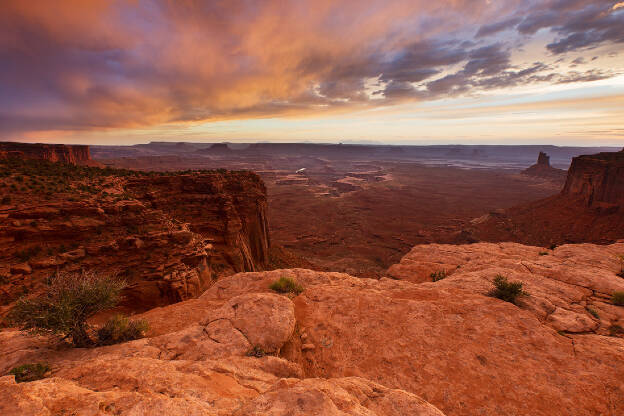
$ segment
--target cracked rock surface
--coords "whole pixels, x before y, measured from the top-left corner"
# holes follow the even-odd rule
[[[587,244],[562,246],[542,256],[540,248],[506,243],[492,244],[417,246],[381,280],[355,278],[346,274],[294,269],[241,273],[218,280],[198,298],[155,309],[136,316],[149,320],[152,328],[149,338],[95,349],[62,349],[45,337],[30,337],[13,330],[0,331],[0,374],[21,363],[46,361],[52,369],[44,380],[16,384],[11,376],[0,377],[0,414],[41,415],[71,414],[272,415],[621,415],[624,407],[624,337],[608,332],[615,325],[624,325],[623,308],[610,303],[611,292],[624,289],[615,255],[624,252],[624,244],[601,246]],[[513,281],[522,281],[528,294],[514,305],[486,295],[496,274],[503,274]],[[301,294],[275,294],[268,286],[281,277],[295,278],[305,289]],[[431,283],[430,273],[447,269],[447,278]]]

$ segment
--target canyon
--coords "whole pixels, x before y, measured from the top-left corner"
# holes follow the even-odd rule
[[[57,272],[89,269],[124,278],[128,283],[123,306],[133,312],[198,296],[215,278],[236,272],[261,270],[268,265],[269,238],[268,233],[266,191],[258,176],[249,172],[209,171],[170,175],[150,175],[136,176],[127,171],[58,165],[53,162],[12,159],[12,163],[0,164],[5,176],[1,179],[0,186],[11,193],[0,202],[0,299],[4,310],[23,294],[37,292],[51,275]]]
[[[547,198],[515,206],[508,209],[483,215],[462,231],[478,241],[512,241],[547,247],[553,245],[584,242],[611,243],[624,238],[624,151],[579,156],[573,158],[565,184],[559,193]]]
[[[0,329],[0,413],[27,415],[93,414],[244,415],[547,415],[620,415],[624,409],[624,309],[614,295],[624,291],[623,151],[573,157],[567,176],[530,174],[553,170],[546,155],[539,152],[537,169],[471,168],[422,164],[395,148],[335,148],[287,146],[267,157],[276,147],[258,144],[259,154],[224,144],[203,149],[191,144],[153,144],[122,151],[150,153],[120,156],[114,148],[97,150],[95,160],[85,163],[58,163],[39,151],[36,161],[16,154],[0,159],[0,275],[1,315],[7,312],[21,296],[37,296],[54,273],[90,270],[106,276],[121,276],[129,283],[120,305],[91,319],[96,328],[112,312],[123,312],[150,323],[146,337],[109,346],[74,348],[50,335],[31,335],[10,326]],[[49,367],[41,380],[19,383],[8,371],[26,363],[45,363]],[[491,294],[498,275],[523,286],[517,301],[507,302]],[[488,149],[441,150],[469,157],[485,158]],[[273,284],[289,278],[302,289],[281,294]]]

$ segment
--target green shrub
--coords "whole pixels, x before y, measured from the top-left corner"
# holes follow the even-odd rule
[[[609,335],[611,336],[615,336],[624,335],[624,328],[621,326],[616,324],[609,326]]]
[[[587,307],[586,310],[593,316],[597,319],[600,319],[600,317],[596,310],[592,309],[594,308]]]
[[[149,325],[147,321],[142,319],[130,321],[126,316],[120,314],[116,314],[107,321],[97,332],[98,344],[101,345],[110,345],[143,338],[149,329]]]
[[[293,293],[298,295],[304,290],[302,286],[294,279],[289,277],[281,277],[271,284],[269,288],[276,292],[281,293]]]
[[[49,366],[44,363],[33,363],[31,364],[25,364],[14,368],[10,370],[9,374],[14,375],[17,383],[35,381],[44,378],[46,373],[50,370]]]
[[[548,252],[544,251],[540,251],[542,252],[539,252],[540,257],[541,256],[548,255]]]
[[[613,304],[620,306],[624,306],[624,291],[617,291],[615,292],[614,292],[611,299]]]
[[[517,298],[520,296],[527,295],[529,294],[522,290],[523,285],[522,282],[509,282],[506,277],[501,275],[497,275],[492,282],[495,287],[487,294],[490,296],[495,297],[504,301],[516,304]]]
[[[246,355],[250,357],[254,357],[261,358],[265,356],[267,354],[266,353],[261,347],[255,346],[253,348],[248,351]]]
[[[31,299],[21,298],[8,315],[9,322],[20,326],[22,330],[26,330],[35,333],[48,333],[60,335],[66,338],[70,338],[75,346],[80,347],[88,346],[93,344],[89,334],[90,327],[86,322],[88,318],[101,311],[114,306],[118,303],[121,290],[126,286],[123,281],[98,276],[93,273],[87,273],[75,274],[63,273],[55,276],[39,297]]]
[[[430,274],[430,278],[431,276],[433,283],[446,278],[447,276],[448,278],[446,270],[440,270]]]
[[[549,248],[550,250],[554,250],[557,246],[557,244],[554,244],[554,243],[550,245]]]

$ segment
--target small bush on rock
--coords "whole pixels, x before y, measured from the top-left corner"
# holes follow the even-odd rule
[[[525,296],[529,294],[522,290],[523,285],[522,282],[509,282],[506,277],[501,275],[497,275],[492,282],[495,287],[487,294],[490,296],[495,297],[504,301],[516,304],[517,298],[520,296]]]
[[[91,346],[93,343],[89,335],[89,326],[86,319],[101,311],[116,306],[119,300],[121,290],[126,286],[123,281],[99,276],[93,273],[63,273],[55,276],[46,287],[44,293],[37,298],[27,299],[20,299],[8,315],[9,322],[33,333],[48,333],[60,335],[64,338],[70,338],[75,346],[80,347]]]
[[[617,336],[624,335],[624,328],[622,328],[622,326],[616,324],[609,326],[609,335],[612,336]]]
[[[98,345],[110,345],[143,338],[149,329],[149,325],[147,321],[142,319],[130,321],[125,315],[117,314],[112,317],[97,331],[98,341]]]
[[[262,358],[263,357],[267,354],[266,353],[261,347],[255,346],[253,348],[248,351],[246,355],[250,357]]]
[[[612,298],[612,303],[619,306],[624,306],[624,292],[622,291],[617,291],[613,293]]]
[[[448,278],[446,270],[440,270],[430,274],[430,278],[431,276],[433,283],[446,278],[447,276]]]
[[[9,374],[14,375],[17,383],[35,381],[44,378],[46,373],[50,370],[49,366],[44,363],[33,363],[31,364],[25,364],[14,368],[10,370]]]
[[[268,287],[272,290],[279,293],[293,293],[297,295],[304,291],[303,287],[294,279],[289,277],[281,277],[273,283]]]
[[[594,308],[587,307],[586,309],[594,318],[599,319],[600,319],[600,317],[596,310],[592,309]]]

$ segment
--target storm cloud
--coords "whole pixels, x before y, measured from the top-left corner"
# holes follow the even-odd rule
[[[447,2],[383,0],[247,1],[110,1],[98,0],[34,1],[4,0],[0,18],[0,136],[7,137],[25,131],[110,129],[157,125],[174,122],[197,122],[320,112],[335,109],[373,107],[405,100],[427,100],[525,84],[589,82],[614,76],[619,71],[595,66],[572,72],[557,72],[546,57],[624,43],[624,8],[614,8],[614,1],[529,1],[511,0],[498,2],[455,0]],[[542,46],[541,54],[528,62],[514,61],[514,53],[541,30],[547,30],[551,39]],[[590,65],[595,51],[584,60],[577,58],[576,64]]]

